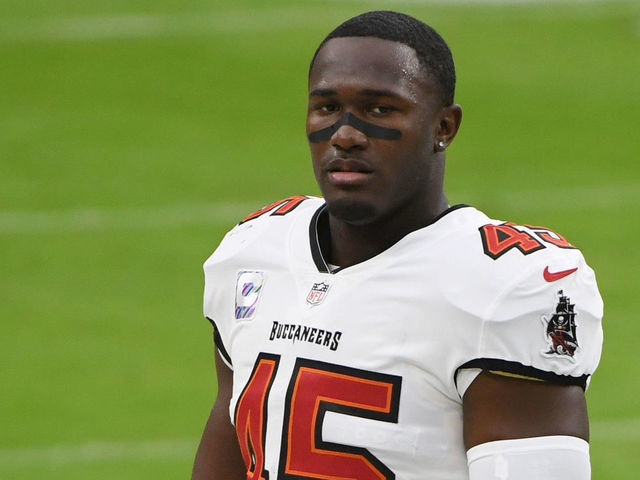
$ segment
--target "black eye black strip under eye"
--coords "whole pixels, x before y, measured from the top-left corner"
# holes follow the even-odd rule
[[[379,126],[362,120],[350,112],[346,112],[335,123],[325,128],[310,133],[308,136],[309,141],[314,143],[329,140],[338,129],[344,125],[349,125],[363,133],[368,137],[389,140],[396,140],[400,139],[402,134],[400,130]]]

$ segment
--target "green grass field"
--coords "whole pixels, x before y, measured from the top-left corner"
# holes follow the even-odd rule
[[[293,194],[316,194],[304,133],[306,66],[319,40],[344,18],[368,9],[391,7],[417,16],[436,27],[451,44],[458,71],[457,101],[465,108],[462,128],[448,155],[448,190],[451,203],[471,203],[494,217],[550,226],[581,247],[596,272],[605,302],[605,345],[601,364],[588,392],[592,429],[593,479],[636,479],[640,473],[639,250],[634,241],[640,238],[640,134],[640,2],[602,2],[521,5],[349,1],[205,1],[149,0],[97,2],[0,0],[0,341],[0,479],[132,479],[187,478],[199,436],[215,394],[210,326],[201,316],[202,263],[237,219],[267,202]]]

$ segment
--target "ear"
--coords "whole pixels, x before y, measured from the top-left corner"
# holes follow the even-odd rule
[[[436,152],[445,150],[456,136],[462,120],[462,109],[460,105],[456,104],[452,104],[452,105],[442,108],[438,114],[437,118],[436,129],[434,137],[434,151]]]

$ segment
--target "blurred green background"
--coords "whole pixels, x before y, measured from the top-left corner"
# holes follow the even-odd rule
[[[0,363],[0,479],[188,478],[199,436],[215,394],[210,327],[201,314],[202,263],[236,220],[266,203],[293,194],[317,194],[304,135],[307,66],[313,51],[325,34],[347,17],[369,9],[392,8],[418,16],[438,29],[452,47],[458,72],[457,100],[465,108],[462,129],[448,153],[447,186],[451,203],[471,203],[494,217],[554,228],[580,247],[596,271],[605,304],[605,345],[601,364],[588,392],[592,429],[593,479],[636,479],[640,471],[639,266],[640,154],[640,2],[592,1],[555,2],[303,1],[114,0],[105,2],[0,0]]]

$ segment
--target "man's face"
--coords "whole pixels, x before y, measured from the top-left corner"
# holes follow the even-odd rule
[[[431,184],[439,185],[437,178],[442,175],[442,158],[435,158],[434,145],[438,121],[437,117],[442,105],[435,83],[425,73],[413,49],[401,43],[370,37],[346,37],[330,39],[318,53],[309,77],[309,96],[306,127],[308,134],[321,130],[335,123],[347,112],[371,124],[400,131],[400,139],[375,138],[347,124],[340,126],[328,140],[309,142],[315,175],[332,216],[356,224],[366,224],[385,218],[402,208],[425,209]]]

